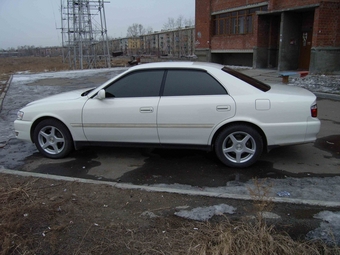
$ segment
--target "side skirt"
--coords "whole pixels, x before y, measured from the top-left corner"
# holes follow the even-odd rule
[[[95,146],[100,147],[121,147],[142,148],[157,148],[178,149],[194,149],[208,151],[212,151],[212,146],[208,145],[198,145],[176,144],[162,144],[140,143],[134,143],[112,142],[99,142],[75,141],[74,143],[74,147],[77,151],[78,150],[85,147],[91,147]]]

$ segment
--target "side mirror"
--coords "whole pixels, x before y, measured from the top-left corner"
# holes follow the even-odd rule
[[[104,89],[101,89],[97,94],[96,99],[102,100],[106,98],[106,93]]]

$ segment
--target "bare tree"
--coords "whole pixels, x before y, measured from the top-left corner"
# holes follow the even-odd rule
[[[145,30],[147,35],[148,34],[152,34],[153,32],[153,28],[149,26],[149,28],[148,26]]]
[[[183,15],[179,15],[176,21],[176,24],[177,28],[182,28],[184,25],[184,16]]]
[[[185,26],[193,26],[194,24],[193,18],[185,19],[183,15],[179,15],[177,19],[176,18],[176,22],[174,18],[168,18],[168,21],[163,25],[163,29],[170,30],[171,30],[184,27]]]
[[[137,37],[146,33],[144,32],[146,31],[143,26],[143,25],[135,23],[134,24],[129,27],[128,26],[127,33],[127,37]]]
[[[185,19],[184,22],[185,26],[194,26],[194,19],[192,18],[188,18],[190,19]]]
[[[175,29],[176,25],[174,18],[171,18],[169,17],[167,22],[163,24],[163,29],[167,29],[165,30],[171,29]]]
[[[144,27],[142,26],[144,25],[139,24],[138,27],[138,35],[142,35],[146,34],[146,31]]]

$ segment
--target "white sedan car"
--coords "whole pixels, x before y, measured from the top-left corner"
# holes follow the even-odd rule
[[[317,116],[316,95],[302,88],[283,85],[268,85],[219,64],[191,62],[167,62],[165,63],[154,63],[135,66],[94,89],[85,89],[60,94],[32,102],[19,111],[17,119],[14,123],[17,138],[33,142],[43,155],[50,158],[61,158],[66,156],[74,149],[78,149],[84,146],[127,146],[181,148],[192,148],[214,150],[218,158],[228,167],[247,167],[254,163],[264,151],[277,146],[314,142],[321,124]]]

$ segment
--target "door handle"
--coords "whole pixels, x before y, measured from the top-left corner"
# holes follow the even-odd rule
[[[216,107],[216,110],[219,111],[230,111],[231,110],[231,106],[229,105],[220,105]]]
[[[140,109],[140,113],[152,113],[154,109],[152,108],[154,107],[141,107]]]

